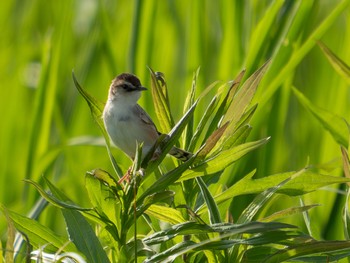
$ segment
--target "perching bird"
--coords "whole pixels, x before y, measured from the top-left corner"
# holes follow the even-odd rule
[[[140,81],[135,75],[127,73],[122,73],[113,80],[110,86],[107,103],[104,108],[103,115],[103,119],[105,127],[113,144],[115,145],[128,155],[131,159],[135,159],[136,143],[143,143],[142,152],[142,159],[148,153],[161,134],[157,129],[151,118],[137,102],[141,95],[141,91],[148,90],[141,85]],[[187,160],[193,155],[191,153],[173,146],[169,153],[175,157],[183,161]],[[160,153],[159,147],[155,152],[153,158],[157,158]]]

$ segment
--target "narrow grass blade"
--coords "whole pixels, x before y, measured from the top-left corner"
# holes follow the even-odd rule
[[[217,155],[210,159],[194,167],[190,170],[188,170],[179,178],[178,182],[188,180],[200,176],[208,175],[213,174],[217,172],[223,171],[226,167],[230,165],[248,153],[257,148],[265,144],[270,138],[266,138],[261,140],[253,142],[249,142],[221,152]]]
[[[245,73],[245,70],[242,70],[235,79],[230,85],[228,92],[222,100],[212,120],[211,121],[209,126],[205,137],[204,140],[210,136],[218,127],[221,123],[226,123],[228,122],[228,118],[226,117],[230,116],[231,117],[229,112],[228,111],[235,97],[237,92],[240,85],[240,81],[241,81]],[[220,87],[219,90],[216,97],[220,97],[222,90],[226,85]]]
[[[255,27],[250,40],[249,50],[248,55],[246,59],[245,65],[250,68],[256,68],[256,62],[261,60],[261,54],[263,54],[262,50],[264,50],[269,43],[266,42],[271,41],[271,39],[267,37],[270,36],[270,31],[275,30],[276,24],[275,26],[276,17],[279,13],[281,8],[286,1],[281,0],[277,0],[272,2],[265,12],[264,16],[262,18],[259,22]]]
[[[341,147],[342,156],[343,164],[343,168],[344,174],[346,178],[350,178],[350,166],[349,155],[346,149],[342,146]],[[349,183],[348,186],[350,186]]]
[[[315,205],[307,205],[295,207],[291,207],[274,213],[272,215],[259,219],[259,221],[264,222],[270,222],[283,218],[288,217],[293,215],[302,213],[305,211],[307,211],[315,207],[320,206],[317,204],[313,204]]]
[[[230,136],[237,127],[237,123],[241,118],[245,112],[248,107],[249,107],[254,95],[261,80],[267,69],[270,64],[270,61],[268,61],[262,66],[247,79],[237,93],[234,98],[230,106],[227,111],[223,120],[223,123],[229,122],[230,124],[223,137],[230,137]]]
[[[160,144],[161,152],[160,156],[155,160],[151,161],[148,163],[143,162],[141,166],[143,167],[147,167],[146,171],[146,175],[149,174],[157,168],[158,166],[162,161],[170,150],[176,143],[176,142],[181,135],[182,132],[192,117],[194,113],[194,111],[197,105],[197,100],[188,111],[173,128],[168,135],[170,135],[166,137],[158,144]]]
[[[121,169],[115,160],[111,152],[110,147],[110,142],[109,137],[105,129],[103,121],[101,117],[103,112],[104,104],[100,102],[93,97],[81,87],[76,78],[74,72],[72,72],[72,75],[75,86],[81,95],[83,96],[87,103],[89,107],[94,120],[95,120],[103,135],[105,139],[108,154],[113,166],[115,171],[117,175],[121,178],[123,177],[123,173]]]
[[[42,247],[40,246],[46,245],[45,249],[50,252],[55,252],[60,249],[60,250],[68,252],[78,252],[78,251],[74,244],[67,242],[68,240],[66,238],[56,235],[53,231],[34,220],[21,215],[7,209],[2,206],[0,206],[1,211],[5,214],[11,219],[14,225],[18,231],[25,234],[30,241],[33,246],[37,248]]]
[[[347,241],[348,240],[350,239],[350,216],[349,209],[350,191],[348,186],[347,191],[347,193],[346,200],[343,211],[343,217],[342,215],[344,230],[344,235]]]
[[[343,11],[347,8],[350,3],[348,0],[344,0],[340,2],[335,8],[329,12],[329,14],[322,22],[314,31],[292,55],[288,60],[286,64],[282,67],[280,73],[272,76],[270,78],[266,78],[267,83],[264,82],[263,85],[265,88],[264,93],[259,102],[259,103],[263,108],[265,105],[276,91],[290,74],[294,71],[296,67],[315,45],[315,41],[321,38],[328,29],[332,26],[335,21]],[[275,74],[274,70],[271,74]]]
[[[252,129],[252,127],[248,124],[238,128],[223,144],[222,143],[221,145],[219,140],[218,147],[221,147],[216,151],[220,151],[227,150],[235,146],[245,143]]]
[[[69,210],[63,209],[62,212],[65,219],[68,235],[69,233],[69,239],[74,243],[81,253],[83,253],[86,258],[88,262],[103,263],[110,262],[100,242],[91,226],[85,218],[77,211],[73,210]]]
[[[176,181],[182,174],[185,171],[192,165],[194,161],[196,156],[194,155],[187,161],[177,167],[159,178],[151,187],[147,188],[143,194],[141,195],[137,201],[137,207],[139,207],[143,202],[146,197],[156,192],[161,191],[165,189]]]
[[[40,185],[35,182],[31,180],[23,180],[26,182],[33,185],[36,188],[43,198],[44,198],[49,202],[54,205],[60,208],[73,209],[83,211],[88,211],[92,209],[90,208],[83,208],[73,204],[64,202],[55,196],[46,192]]]
[[[160,128],[161,133],[167,133],[171,130],[174,125],[173,117],[170,110],[169,101],[167,94],[168,94],[166,84],[164,78],[158,72],[158,76],[150,67],[149,69],[151,76],[151,88],[153,101],[157,118],[159,122]]]
[[[291,180],[297,178],[307,170],[304,169],[294,174],[290,177],[284,180],[277,185],[266,190],[255,197],[254,199],[242,213],[240,217],[238,218],[237,223],[239,223],[237,224],[250,222],[264,204],[282,187]]]
[[[212,133],[206,141],[204,146],[198,154],[198,160],[203,160],[212,150],[217,144],[217,142],[218,142],[225,131],[229,124],[230,123],[226,123],[218,129]]]
[[[51,109],[48,110],[46,100],[50,100],[52,104],[53,97],[47,97],[47,93],[54,93],[54,88],[52,85],[48,85],[49,81],[50,71],[53,63],[52,60],[52,55],[53,51],[52,44],[52,35],[50,32],[45,38],[42,57],[41,66],[43,70],[41,71],[40,78],[37,88],[37,94],[35,98],[33,110],[33,114],[32,125],[28,132],[29,136],[29,140],[28,151],[25,174],[25,179],[33,179],[35,172],[35,165],[37,162],[36,158],[37,158],[46,151],[48,141],[45,141],[45,139],[41,139],[41,133],[44,132],[40,129],[45,129],[46,133],[50,127],[43,127],[45,111],[48,111],[47,114],[52,114]],[[28,189],[25,185],[24,190],[23,197],[27,198]]]
[[[301,104],[322,124],[325,129],[329,131],[332,136],[335,140],[335,141],[344,146],[347,147],[348,143],[348,129],[344,120],[340,117],[332,113],[325,110],[314,105],[299,91],[295,88],[293,88],[294,93],[298,99]]]
[[[187,222],[182,224],[176,225],[166,230],[158,232],[149,237],[146,238],[142,241],[149,245],[164,242],[178,235],[199,234],[214,232],[225,233],[215,238],[204,240],[198,243],[192,242],[188,242],[178,244],[146,260],[145,262],[173,262],[174,259],[182,255],[191,251],[200,251],[208,249],[226,249],[231,247],[235,244],[243,244],[256,243],[257,239],[230,239],[224,240],[233,235],[248,233],[267,233],[267,232],[284,228],[294,228],[294,226],[275,222],[267,223],[253,222],[246,224],[239,225],[237,224],[218,224],[212,227],[191,222]],[[268,239],[273,240],[281,239],[279,237],[271,234]],[[290,237],[285,235],[282,237]],[[268,237],[266,234],[264,237]]]
[[[88,262],[109,262],[106,254],[102,247],[100,242],[91,226],[85,218],[79,211],[81,209],[70,208],[68,209],[62,209],[62,213],[64,217],[66,225],[67,232],[71,241],[76,245],[80,252],[84,254]],[[65,196],[66,195],[53,185],[49,180],[45,179],[46,182],[53,194],[65,202],[72,202]]]
[[[15,259],[15,252],[17,255],[17,251],[16,251],[14,246],[15,244],[15,240],[16,232],[15,227],[12,220],[9,218],[6,212],[6,210],[3,210],[5,218],[6,216],[7,226],[7,235],[6,246],[6,250],[3,250],[2,247],[1,241],[0,244],[0,262],[6,262],[13,263]],[[4,254],[3,251],[6,251]]]
[[[198,177],[197,176],[196,181],[201,191],[203,197],[207,206],[209,215],[210,223],[212,224],[221,223],[221,219],[219,209],[217,205],[207,186],[201,177]]]
[[[206,109],[201,119],[200,120],[198,125],[192,137],[188,147],[187,149],[192,152],[194,149],[197,143],[199,138],[203,131],[205,126],[209,120],[210,116],[213,114],[217,104],[218,98],[219,97],[215,96],[213,98]]]
[[[214,197],[215,200],[218,206],[219,205],[224,202],[232,199],[233,197],[246,194],[260,193],[270,188],[292,176],[296,172],[290,172],[272,175],[257,179],[252,178],[256,171],[253,171],[247,175],[239,181],[220,194]],[[278,190],[278,193],[282,193],[287,195],[294,196],[302,195],[316,190],[322,187],[333,184],[340,183],[345,183],[350,181],[350,179],[340,177],[336,177],[327,175],[323,175],[317,174],[307,170],[297,177],[291,180]],[[202,205],[196,212],[200,215],[206,212],[206,206]]]
[[[350,252],[350,241],[311,241],[313,242],[308,242],[296,245],[297,246],[291,246],[281,250],[274,254],[270,256],[265,260],[263,261],[264,263],[281,262],[297,258],[302,256],[315,254],[322,253],[322,254],[335,252],[341,250],[344,252]],[[329,256],[325,257],[328,258]]]
[[[323,52],[330,63],[337,73],[345,79],[350,86],[350,67],[342,60],[331,51],[326,45],[319,41],[317,43]]]
[[[195,101],[195,95],[200,68],[198,68],[196,72],[193,75],[191,90],[189,91],[185,101],[184,109],[183,112],[186,113],[194,103]],[[193,117],[189,120],[188,124],[185,129],[183,135],[183,142],[184,140],[183,146],[186,150],[187,149],[193,136],[194,130],[193,132],[194,126],[194,119]]]

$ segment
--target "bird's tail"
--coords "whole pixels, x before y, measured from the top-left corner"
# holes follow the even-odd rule
[[[178,148],[174,146],[169,152],[169,154],[173,156],[182,161],[186,161],[192,157],[193,155],[193,154],[182,149]]]

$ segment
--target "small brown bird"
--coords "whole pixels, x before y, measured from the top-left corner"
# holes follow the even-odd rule
[[[112,142],[132,159],[135,159],[136,143],[143,143],[142,152],[142,159],[148,153],[157,140],[160,134],[151,118],[137,102],[141,95],[141,91],[148,90],[141,85],[140,81],[135,75],[127,73],[122,73],[115,78],[111,83],[107,102],[104,108],[103,115],[104,124],[107,131]],[[180,160],[185,161],[189,159],[193,154],[173,146],[169,153]],[[154,154],[153,158],[157,158],[160,153],[160,149],[157,149]]]

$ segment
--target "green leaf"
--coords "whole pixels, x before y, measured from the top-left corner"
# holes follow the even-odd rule
[[[149,69],[151,76],[151,88],[153,101],[156,115],[159,122],[161,132],[166,133],[170,131],[174,125],[173,117],[172,117],[169,104],[167,88],[166,83],[161,73],[156,74],[150,67]]]
[[[190,170],[188,170],[179,178],[178,182],[188,180],[194,178],[198,176],[210,175],[223,170],[228,166],[236,161],[242,157],[246,154],[255,149],[266,143],[270,139],[268,138],[253,142],[249,142],[221,152],[212,158],[206,161],[205,162],[194,167]]]
[[[248,51],[245,64],[249,67],[255,67],[255,65],[264,52],[262,52],[271,41],[270,36],[270,32],[277,29],[275,24],[276,18],[281,12],[281,8],[286,1],[281,0],[277,0],[272,2],[265,12],[262,18],[257,25],[253,28],[253,32],[251,38],[249,42],[249,53]]]
[[[350,178],[350,167],[349,154],[348,154],[346,149],[342,146],[341,147],[342,156],[343,164],[343,168],[344,174],[346,178]]]
[[[149,162],[147,162],[143,161],[141,166],[143,167],[147,167],[146,170],[146,176],[156,169],[165,157],[166,155],[170,150],[176,143],[176,142],[181,135],[182,132],[192,117],[194,113],[194,111],[197,105],[197,100],[188,111],[172,129],[168,135],[163,139],[159,142],[160,146],[161,152],[160,156],[156,159]],[[145,160],[148,159],[145,156]]]
[[[175,182],[182,174],[182,173],[188,169],[188,167],[192,165],[195,159],[196,155],[194,155],[188,160],[174,169],[162,176],[148,188],[145,191],[138,199],[137,202],[137,207],[138,207],[142,204],[144,199],[148,196],[156,192],[161,191],[162,191]]]
[[[185,113],[190,109],[191,105],[193,105],[195,101],[195,95],[200,68],[198,68],[196,72],[193,75],[191,90],[189,91],[185,101],[184,108],[183,112]],[[187,149],[193,136],[193,130],[194,122],[194,118],[192,117],[189,121],[184,131],[183,137],[184,139],[183,147],[186,149]]]
[[[342,60],[331,51],[326,45],[319,41],[317,43],[323,52],[330,63],[337,73],[345,79],[350,86],[350,67]]]
[[[206,157],[217,144],[217,142],[218,142],[225,131],[229,124],[227,123],[226,123],[211,134],[206,141],[204,147],[203,146],[198,154],[198,155],[197,159],[202,160]]]
[[[165,242],[174,237],[179,235],[200,234],[214,232],[222,233],[221,235],[211,239],[204,240],[198,243],[193,242],[184,244],[182,243],[177,244],[170,248],[160,253],[159,253],[144,262],[158,262],[162,260],[161,262],[171,262],[176,258],[192,250],[221,249],[229,248],[238,243],[249,244],[249,240],[240,239],[226,240],[222,240],[233,235],[247,233],[263,233],[284,228],[294,228],[294,226],[281,223],[273,222],[269,223],[251,222],[247,224],[228,224],[230,223],[217,224],[210,226],[193,222],[187,222],[170,227],[172,228],[160,231],[142,240],[143,242],[149,245]],[[281,238],[273,237],[275,236],[270,234],[270,239],[276,240]],[[257,242],[257,240],[252,239],[252,242]]]
[[[78,252],[78,251],[74,244],[69,242],[67,238],[56,235],[54,232],[45,226],[34,220],[21,215],[9,210],[2,206],[0,207],[3,213],[7,215],[7,217],[11,219],[16,229],[22,233],[24,233],[34,247],[38,248],[44,246],[46,251],[51,252],[55,252],[61,250],[67,252]]]
[[[260,222],[251,222],[243,224],[221,223],[211,225],[203,224],[191,221],[187,221],[179,224],[174,225],[167,229],[159,231],[143,239],[144,242],[149,245],[155,244],[169,240],[179,235],[187,235],[191,234],[194,235],[208,233],[221,233],[221,235],[216,238],[223,238],[235,235],[247,233],[252,234],[257,233],[261,233],[280,229],[291,228],[296,228],[295,226],[288,224],[276,222],[270,222],[266,223]]]
[[[342,252],[350,250],[350,241],[311,241],[313,242],[308,242],[285,248],[287,249],[282,249],[276,253],[268,257],[264,262],[268,263],[277,262],[281,262],[307,255],[322,253],[322,254],[329,253],[341,250],[343,250]]]
[[[349,240],[350,238],[350,219],[349,206],[350,194],[349,187],[347,188],[347,192],[346,201],[343,210],[343,216],[342,216],[344,228],[344,235],[347,240]]]
[[[346,9],[350,2],[348,0],[344,0],[338,3],[333,10],[330,10],[329,14],[315,30],[308,37],[302,44],[292,55],[288,60],[284,61],[283,68],[280,64],[280,70],[277,75],[275,70],[268,74],[269,76],[265,78],[263,85],[264,89],[263,96],[259,100],[259,105],[265,106],[269,101],[272,96],[277,90],[281,85],[295,69],[304,58],[315,45],[315,40],[320,39],[334,23],[338,19],[340,14]],[[306,1],[303,1],[307,4],[310,4]]]
[[[316,204],[313,204],[315,205],[307,205],[295,207],[291,207],[274,213],[272,215],[259,219],[259,221],[266,222],[271,222],[276,220],[279,219],[302,213],[320,205]]]
[[[216,96],[214,96],[209,104],[206,109],[192,137],[191,140],[187,149],[190,151],[193,151],[200,136],[204,130],[204,128],[206,124],[209,120],[210,116],[213,114],[215,109],[218,102],[218,97]]]
[[[243,77],[245,73],[245,70],[242,70],[235,79],[230,85],[228,91],[218,107],[212,120],[211,121],[205,137],[204,139],[208,138],[213,132],[213,131],[217,129],[220,123],[224,123],[224,124],[228,122],[227,116],[229,115],[228,111],[230,108],[230,106],[236,95],[238,88]],[[226,86],[226,84],[220,87],[219,90],[216,95],[219,99],[223,91],[223,90]]]
[[[74,72],[72,72],[72,75],[75,86],[81,95],[83,96],[87,103],[90,109],[93,118],[97,124],[101,131],[105,139],[108,154],[111,161],[114,169],[117,175],[121,178],[123,177],[123,173],[121,169],[115,160],[111,152],[111,147],[109,137],[105,128],[104,125],[102,118],[101,119],[104,106],[104,104],[100,102],[93,97],[86,91],[81,87],[76,78]]]
[[[262,66],[247,79],[239,90],[233,99],[227,111],[223,120],[223,123],[229,122],[230,124],[228,128],[224,134],[223,138],[229,138],[232,133],[234,132],[237,127],[237,124],[244,114],[247,108],[249,107],[255,93],[259,84],[267,69],[270,64],[270,61],[268,61]]]
[[[109,221],[113,222],[115,226],[120,226],[119,210],[121,210],[119,200],[116,200],[116,196],[111,192],[110,185],[106,186],[103,181],[102,181],[91,174],[87,173],[85,177],[85,186],[87,190],[90,201],[92,205],[99,215],[109,219]]]
[[[71,209],[83,211],[89,211],[92,209],[90,208],[83,208],[72,203],[68,203],[61,200],[55,196],[46,192],[40,185],[35,182],[31,180],[25,180],[23,181],[32,184],[38,191],[42,197],[52,204],[60,208]],[[47,183],[49,181],[44,177]]]
[[[88,262],[94,262],[99,263],[110,262],[101,244],[94,231],[90,225],[87,221],[78,211],[70,210],[63,209],[62,212],[65,219],[66,224],[69,235],[70,240],[76,245],[80,252],[84,254]]]
[[[293,90],[300,103],[308,110],[309,110],[316,119],[322,124],[325,129],[329,131],[333,138],[340,144],[347,147],[348,143],[348,129],[344,120],[340,117],[332,113],[318,107],[314,105],[299,91],[294,87]]]
[[[185,222],[185,220],[182,216],[181,212],[175,209],[168,207],[152,204],[145,212],[148,216],[153,216],[159,220],[172,224],[177,224]]]
[[[103,122],[101,116],[102,118],[103,107],[104,109],[104,104],[101,102],[97,100],[81,87],[76,78],[74,72],[72,72],[72,75],[75,86],[81,95],[83,96],[87,103],[91,111],[93,117],[105,136],[105,138],[109,138],[105,130]]]
[[[223,192],[214,197],[215,201],[219,205],[224,202],[232,199],[233,197],[246,194],[260,193],[267,189],[275,186],[279,183],[294,175],[296,172],[289,172],[272,175],[257,179],[252,179],[252,178],[256,171],[253,171]],[[292,196],[302,195],[314,191],[325,186],[337,183],[342,183],[349,182],[350,179],[325,175],[317,174],[307,170],[297,177],[287,183],[276,192]],[[203,205],[195,212],[200,215],[206,212],[207,206]]]
[[[103,249],[94,231],[90,225],[84,217],[78,211],[78,209],[71,209],[62,209],[62,213],[64,217],[66,223],[67,231],[69,235],[69,239],[76,245],[80,252],[84,254],[88,262],[109,262],[106,253]],[[45,178],[47,184],[54,195],[58,196],[58,198],[66,202],[70,202],[63,192],[62,192],[49,181]]]
[[[286,179],[280,183],[276,186],[270,188],[257,195],[254,199],[241,214],[237,221],[237,223],[245,223],[250,222],[260,209],[273,195],[274,194],[291,179],[291,177]]]
[[[221,219],[219,209],[215,201],[205,183],[201,177],[197,177],[196,180],[198,184],[206,204],[207,204],[210,222],[211,224],[220,223],[221,223]]]

